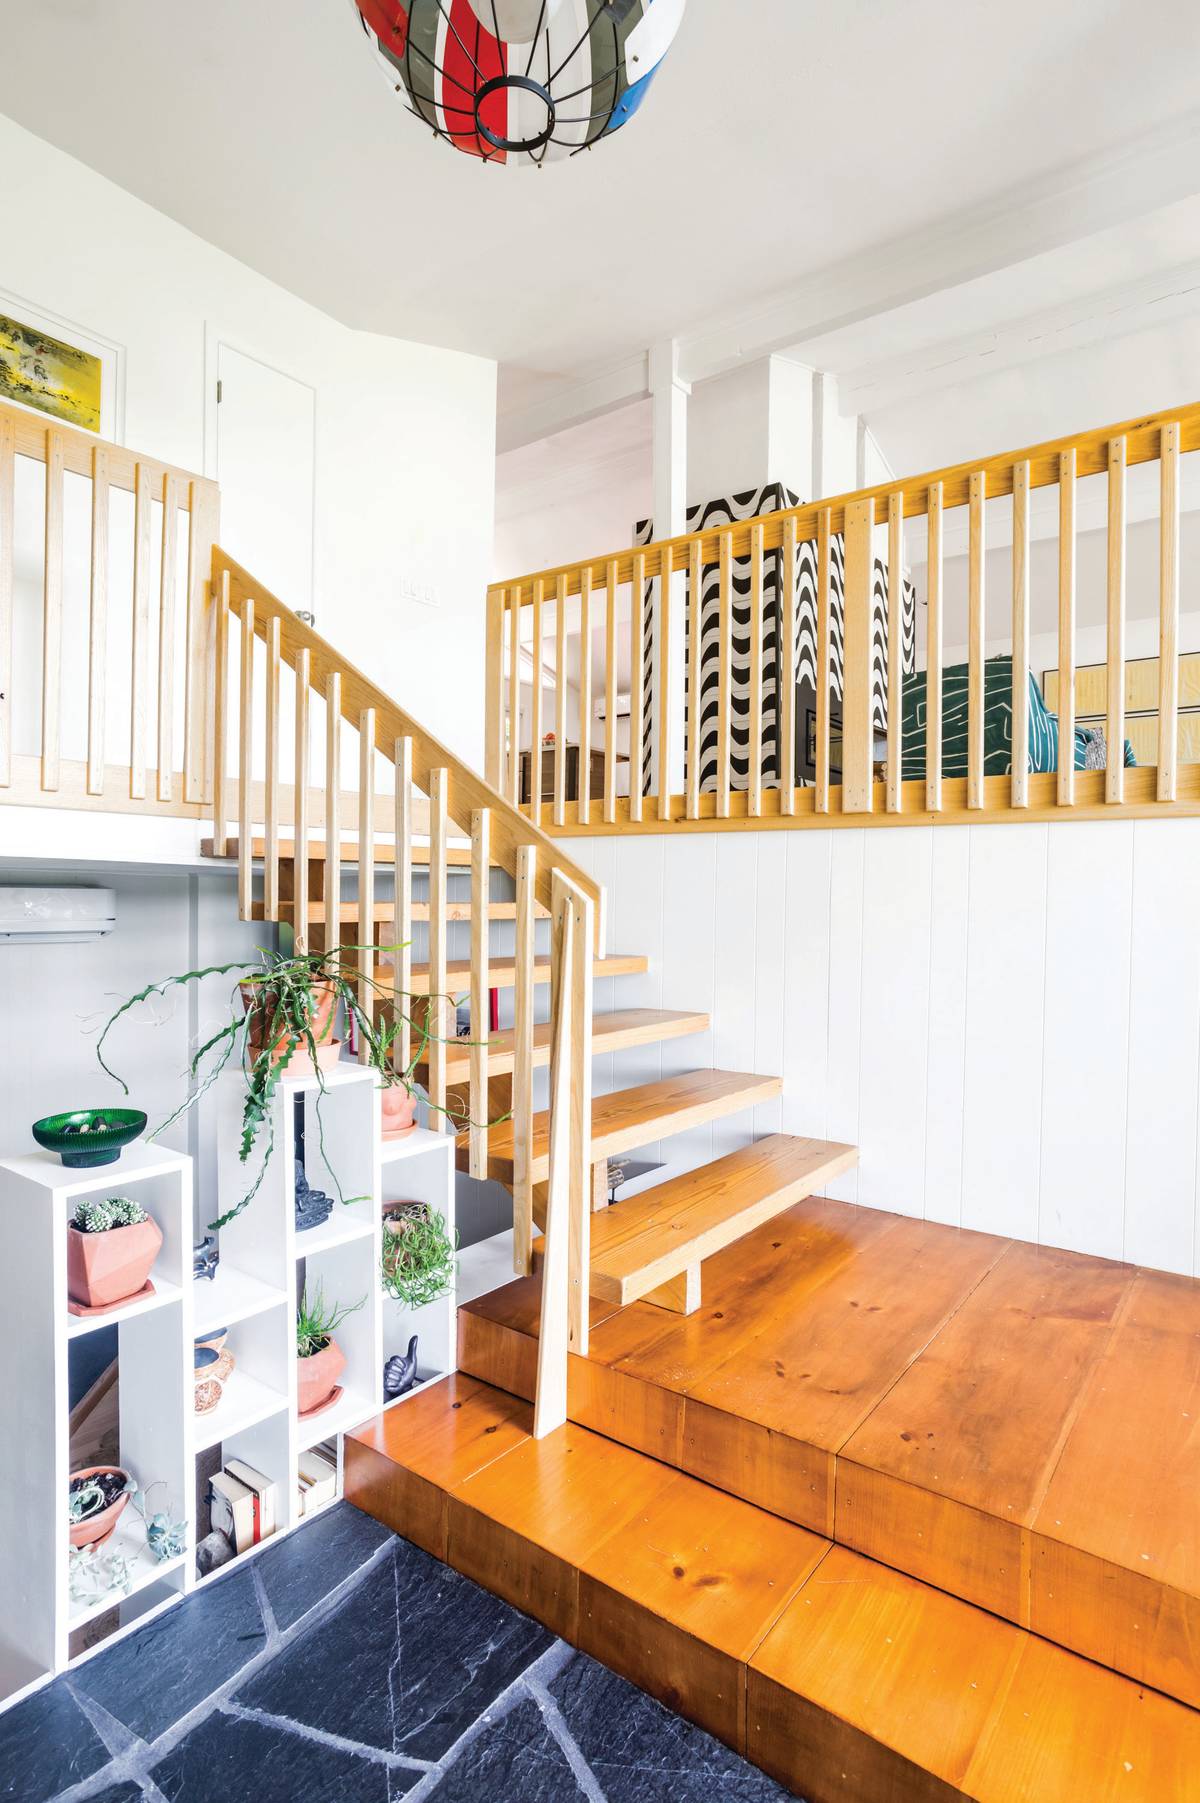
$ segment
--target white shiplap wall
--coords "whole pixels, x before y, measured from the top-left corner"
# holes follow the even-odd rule
[[[959,827],[632,836],[571,841],[570,852],[609,887],[609,949],[649,954],[648,975],[599,983],[595,1006],[697,1007],[712,1013],[711,1034],[596,1061],[597,1092],[702,1065],[783,1074],[783,1101],[663,1144],[673,1169],[698,1164],[764,1132],[782,1129],[857,1143],[862,1162],[833,1192],[874,1207],[1199,1275],[1197,1174],[1198,1084],[1200,1077],[1200,819]]]

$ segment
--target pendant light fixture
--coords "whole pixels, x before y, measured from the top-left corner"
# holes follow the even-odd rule
[[[485,162],[537,165],[578,153],[620,128],[637,110],[680,25],[686,0],[353,0],[363,29],[390,85],[435,135]]]

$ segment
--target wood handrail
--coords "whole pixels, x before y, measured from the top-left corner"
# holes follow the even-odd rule
[[[734,558],[750,556],[753,532],[761,530],[764,551],[783,548],[789,519],[795,521],[797,541],[816,540],[822,513],[828,512],[833,533],[844,530],[846,508],[854,503],[873,502],[875,524],[887,524],[891,496],[903,496],[903,518],[925,515],[929,487],[941,483],[943,509],[968,504],[970,477],[982,473],[986,500],[1013,493],[1013,466],[1028,462],[1030,490],[1059,483],[1061,455],[1075,451],[1077,478],[1107,472],[1109,441],[1122,436],[1126,441],[1126,466],[1158,461],[1161,430],[1171,424],[1180,426],[1179,452],[1200,450],[1200,406],[1199,402],[1026,447],[958,464],[748,519],[732,527],[712,528],[553,567],[489,584],[488,595],[529,606],[536,583],[550,596],[565,577],[567,596],[578,595],[584,571],[591,582],[602,588],[613,564],[621,586],[632,581],[635,558],[643,558],[646,580],[660,576],[665,553],[673,572],[687,569],[694,545],[699,544],[703,563],[716,564],[722,539],[729,537]]]
[[[376,748],[391,762],[397,739],[409,738],[412,748],[412,779],[427,795],[435,770],[447,771],[447,813],[465,836],[469,836],[475,812],[490,811],[491,862],[516,877],[518,849],[528,845],[538,849],[536,899],[549,909],[552,899],[552,872],[557,866],[593,903],[597,922],[595,939],[600,943],[601,888],[542,831],[395,702],[217,545],[212,553],[212,580],[215,593],[228,575],[230,611],[241,619],[246,602],[252,605],[254,634],[265,641],[270,620],[279,619],[281,657],[294,669],[298,653],[308,651],[311,687],[323,695],[331,678],[341,677],[340,717],[357,728],[364,710],[373,710]]]

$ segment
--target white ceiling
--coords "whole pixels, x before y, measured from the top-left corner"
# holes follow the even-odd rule
[[[1058,7],[1022,0],[997,8],[951,0],[694,0],[646,107],[610,144],[541,171],[487,168],[435,141],[408,115],[374,68],[348,0],[293,0],[288,7],[221,0],[190,8],[157,0],[38,0],[37,31],[15,24],[20,0],[5,0],[11,14],[0,71],[0,109],[330,314],[361,328],[469,350],[510,363],[505,387],[520,405],[538,397],[538,375],[609,365],[661,336],[738,319],[830,268],[866,258],[881,280],[940,222],[1000,217],[1017,191],[1039,207],[1036,248],[1070,235],[1071,182],[1044,180],[1156,130],[1196,105],[1200,10],[1188,0],[1074,0]],[[1114,180],[1111,205],[1129,208]]]

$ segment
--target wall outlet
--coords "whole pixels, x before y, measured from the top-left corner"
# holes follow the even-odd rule
[[[400,599],[407,601],[414,602],[427,606],[437,606],[439,599],[437,590],[434,584],[422,582],[406,576],[400,576]]]

